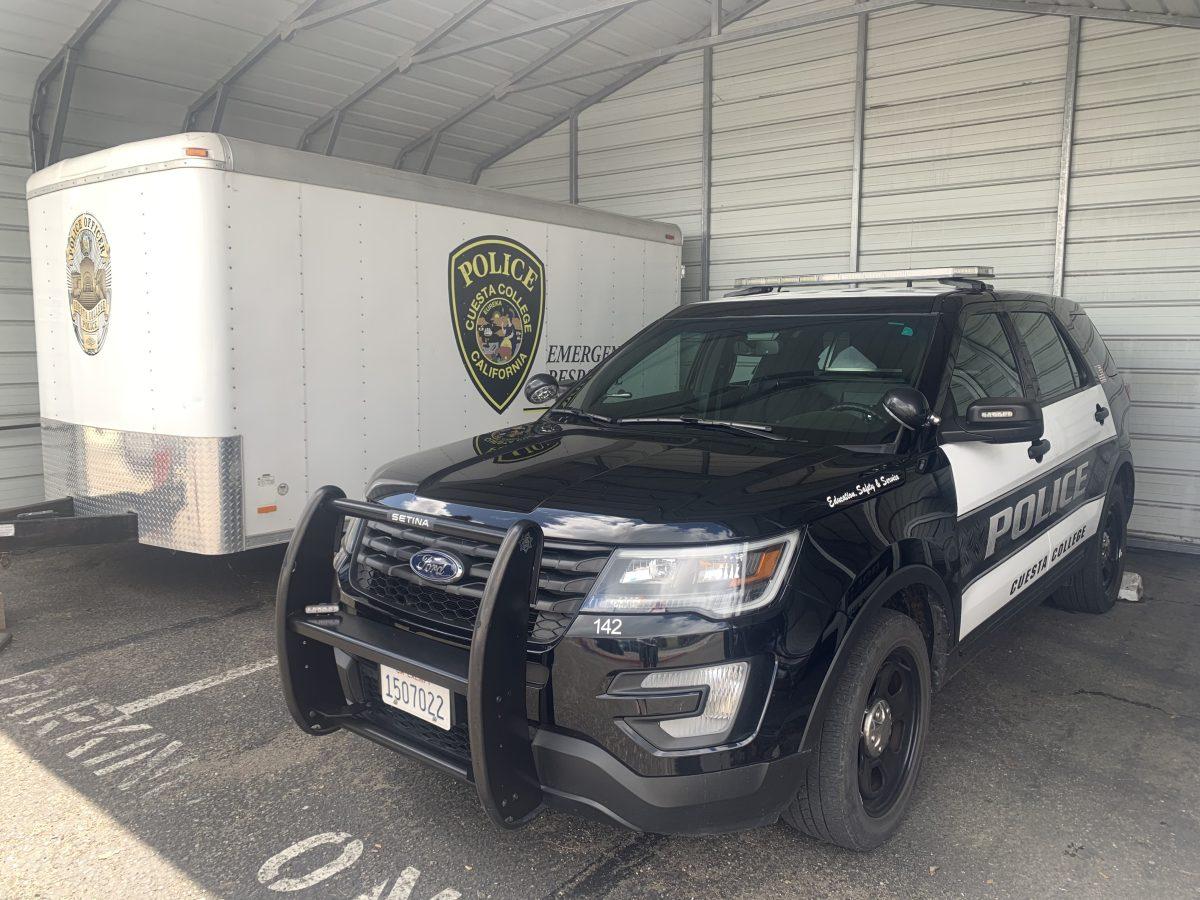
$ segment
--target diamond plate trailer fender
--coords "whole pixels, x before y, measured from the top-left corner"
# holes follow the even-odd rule
[[[483,808],[500,827],[516,828],[532,820],[542,809],[543,796],[534,762],[526,702],[526,642],[530,604],[536,593],[543,542],[542,530],[535,522],[514,522],[502,540],[482,598],[471,643],[466,686],[472,777]],[[302,636],[295,626],[306,606],[327,604],[336,597],[335,574],[332,562],[347,515],[388,523],[400,513],[384,505],[346,499],[340,488],[325,486],[313,493],[287,548],[276,594],[276,626],[282,688],[290,713],[301,729],[315,735],[332,733],[355,711],[347,707],[331,646]],[[465,523],[423,515],[429,529],[450,536],[471,528]]]

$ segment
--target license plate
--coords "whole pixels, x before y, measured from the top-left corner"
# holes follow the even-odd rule
[[[380,670],[381,697],[384,703],[445,730],[451,729],[451,690],[396,669],[381,665]]]

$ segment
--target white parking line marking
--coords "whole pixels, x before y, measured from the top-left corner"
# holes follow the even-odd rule
[[[27,672],[0,679],[0,685],[2,685],[15,681],[32,677],[47,672],[47,669],[35,669]]]
[[[149,697],[127,703],[116,707],[117,711],[128,716],[135,714],[181,697],[197,693],[229,682],[276,665],[276,657],[272,657],[216,675],[158,693]]]

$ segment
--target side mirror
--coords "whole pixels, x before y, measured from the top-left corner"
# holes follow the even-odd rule
[[[1039,442],[1045,432],[1041,407],[1036,401],[1020,398],[983,398],[973,401],[967,408],[963,422],[964,429],[969,438],[997,444],[1006,443]]]
[[[937,424],[939,419],[931,414],[927,400],[921,392],[911,387],[896,387],[889,390],[883,397],[882,404],[885,411],[906,430],[916,431],[930,424]]]
[[[565,393],[575,382],[569,382],[559,383],[553,374],[544,373],[531,376],[526,383],[524,389],[524,396],[531,404],[538,405],[552,402]]]

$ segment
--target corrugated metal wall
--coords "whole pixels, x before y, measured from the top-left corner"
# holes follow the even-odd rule
[[[967,263],[991,264],[997,270],[999,286],[1051,291],[1063,115],[1068,20],[975,10],[923,8],[870,17],[869,23],[864,141],[862,269],[874,269]]]
[[[1141,540],[1200,547],[1200,109],[1200,31],[1085,19],[1081,31],[1065,253],[1064,294],[1085,303],[1133,383],[1139,488],[1132,528]],[[859,267],[865,269],[960,263],[993,264],[1003,286],[1050,292],[1053,284],[1070,22],[1065,18],[968,9],[910,7],[870,16],[866,41]],[[720,295],[740,275],[845,269],[850,263],[858,22],[851,20],[720,49],[714,53],[710,293]],[[681,224],[690,250],[685,299],[697,297],[702,221],[700,56],[675,60],[580,115],[579,202]],[[481,183],[563,200],[570,194],[566,127],[526,146],[484,173]],[[814,3],[778,0],[744,21],[748,24],[811,11]]]
[[[714,53],[713,165],[710,288],[715,295],[731,288],[736,277],[802,271],[844,271],[848,264],[857,20],[850,19],[780,38],[735,45]],[[774,3],[746,21],[748,25],[804,13],[814,4]]]
[[[701,55],[691,54],[661,66],[580,115],[578,127],[579,202],[595,208],[626,215],[654,218],[680,225],[685,236],[684,263],[687,272],[682,289],[685,303],[699,299],[701,168]],[[484,171],[478,183],[546,199],[565,201],[569,200],[569,129],[566,123]]]
[[[1200,32],[1085,20],[1082,33],[1064,294],[1083,301],[1132,382],[1134,404],[1132,418],[1138,474],[1138,499],[1131,528],[1153,540],[1200,542]]]
[[[0,39],[0,508],[43,500],[42,473],[33,328],[33,309],[24,182],[30,173],[28,127],[30,96],[34,82],[49,57],[57,51],[76,23],[59,26],[38,16],[22,16],[6,12]],[[58,29],[62,32],[56,39],[46,33]]]

